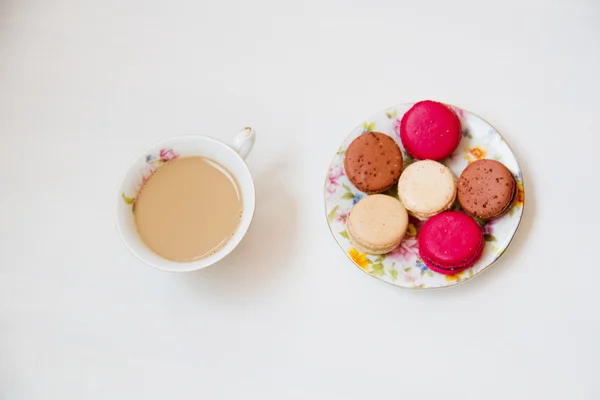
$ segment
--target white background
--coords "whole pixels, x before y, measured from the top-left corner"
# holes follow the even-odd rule
[[[84,1],[0,0],[0,399],[553,399],[600,399],[600,268],[598,238],[600,70],[600,4],[597,0],[417,1],[384,0]],[[323,208],[323,181],[333,154],[347,133],[370,115],[390,105],[428,98],[457,104],[486,118],[506,136],[522,165],[526,188],[525,216],[514,243],[498,264],[480,277],[456,288],[421,293],[402,290],[370,278],[351,264],[329,235]],[[254,223],[239,248],[219,265],[191,274],[171,274],[151,269],[134,258],[120,242],[111,216],[117,182],[133,157],[156,140],[183,133],[204,134],[227,140],[245,124],[258,130],[258,142],[248,162],[256,181],[257,205]]]

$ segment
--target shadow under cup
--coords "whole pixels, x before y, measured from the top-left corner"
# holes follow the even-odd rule
[[[195,135],[187,135],[166,139],[149,147],[133,161],[127,170],[119,186],[114,207],[114,216],[117,229],[123,241],[129,250],[139,259],[149,265],[162,270],[178,272],[192,271],[212,265],[226,256],[238,245],[246,233],[251,223],[255,207],[255,190],[253,180],[249,170],[243,159],[233,148],[222,142],[212,138]],[[145,181],[151,176],[153,172],[163,164],[175,158],[188,156],[200,156],[210,158],[223,166],[236,178],[238,187],[241,193],[243,206],[242,217],[235,233],[223,247],[214,254],[192,262],[176,262],[165,259],[159,256],[147,247],[138,234],[134,217],[135,197]]]

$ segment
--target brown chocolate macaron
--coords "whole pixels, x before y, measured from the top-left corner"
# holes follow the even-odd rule
[[[517,195],[517,186],[514,177],[505,165],[497,161],[485,159],[472,162],[462,173],[458,182],[458,199],[461,206],[465,211],[472,215],[481,219],[491,219],[500,217],[504,215],[510,210],[514,203]]]
[[[382,133],[376,132],[367,132],[357,137],[346,150],[344,164],[346,175],[356,188],[363,192],[370,194],[380,193],[389,189],[396,184],[401,174],[403,162],[402,153],[394,139]]]

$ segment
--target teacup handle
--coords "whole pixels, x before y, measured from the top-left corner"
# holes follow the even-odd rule
[[[255,131],[250,127],[245,127],[238,133],[236,135],[233,139],[231,146],[243,159],[246,159],[253,147],[255,143],[256,135]]]

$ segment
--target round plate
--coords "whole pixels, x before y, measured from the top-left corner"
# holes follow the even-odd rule
[[[473,278],[490,266],[501,256],[510,243],[518,227],[523,213],[524,195],[522,174],[515,156],[507,143],[497,130],[481,118],[469,112],[454,106],[450,106],[460,118],[462,129],[462,140],[453,154],[443,161],[458,177],[469,163],[479,159],[495,159],[506,165],[516,178],[518,187],[518,199],[508,214],[501,218],[482,224],[486,244],[481,258],[474,266],[454,275],[448,276],[436,273],[428,269],[419,256],[417,235],[423,223],[411,217],[408,230],[399,247],[386,255],[372,255],[361,253],[352,246],[346,231],[346,219],[352,207],[366,194],[360,191],[349,181],[344,172],[344,155],[347,148],[356,137],[368,131],[377,131],[391,136],[402,149],[404,158],[404,168],[414,161],[403,148],[399,136],[399,127],[402,116],[414,104],[404,104],[390,108],[375,115],[355,129],[347,136],[334,157],[327,174],[324,191],[327,220],[333,236],[341,248],[351,261],[363,271],[376,278],[400,287],[412,289],[424,289],[448,287]],[[396,187],[387,194],[397,197]]]

